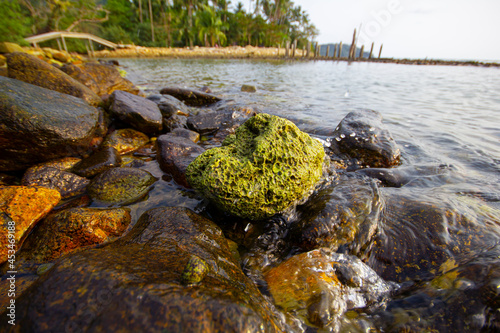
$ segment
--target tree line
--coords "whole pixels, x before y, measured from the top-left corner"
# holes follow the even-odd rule
[[[23,37],[53,31],[70,31],[91,33],[117,43],[156,47],[163,47],[251,45],[272,47],[297,40],[299,48],[317,36],[318,31],[305,11],[290,0],[250,0],[252,10],[245,10],[242,2],[233,3],[229,0],[40,0],[0,0],[0,41],[11,41],[24,44]]]

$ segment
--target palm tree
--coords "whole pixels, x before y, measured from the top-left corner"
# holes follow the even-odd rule
[[[207,5],[197,14],[196,21],[196,25],[199,31],[198,34],[200,40],[204,40],[205,44],[210,40],[210,46],[214,46],[218,42],[221,44],[225,43],[227,39],[226,36],[222,30],[224,29],[224,25],[221,19],[218,14],[214,9]]]

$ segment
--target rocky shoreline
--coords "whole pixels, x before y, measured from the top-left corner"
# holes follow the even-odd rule
[[[475,216],[456,209],[450,202],[436,203],[400,194],[395,190],[415,178],[428,176],[403,165],[400,148],[384,125],[381,113],[369,110],[350,112],[338,125],[325,141],[300,131],[292,122],[229,100],[211,91],[165,87],[148,96],[121,75],[116,62],[56,61],[14,51],[6,56],[7,76],[0,76],[0,230],[1,260],[0,303],[2,310],[14,303],[15,325],[2,320],[0,326],[3,332],[97,331],[202,332],[291,332],[383,330],[471,330],[497,324],[499,300],[494,292],[500,265],[492,259],[497,256],[500,233],[485,227],[500,222],[500,211],[482,209],[481,200],[470,200],[467,207],[477,207]],[[200,202],[196,212],[153,193],[160,186],[176,187],[186,197]],[[133,211],[139,204],[151,206],[136,219]],[[408,298],[418,295],[424,305],[415,309]],[[466,282],[479,269],[482,280],[472,285]],[[475,250],[489,248],[483,259],[474,257]],[[453,222],[444,241],[439,230]],[[472,320],[479,315],[487,316],[482,326]],[[401,315],[401,311],[416,314],[426,320]],[[445,168],[428,171],[435,174],[452,172]],[[11,293],[11,276],[15,276],[15,297]],[[13,312],[8,309],[1,316],[6,317]]]

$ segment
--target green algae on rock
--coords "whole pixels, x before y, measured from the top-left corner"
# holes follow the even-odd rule
[[[115,205],[124,205],[132,203],[141,199],[148,193],[152,184],[157,180],[149,172],[139,169],[130,168],[126,167],[109,169],[96,176],[90,183],[87,188],[88,193],[92,199],[104,204]]]
[[[321,143],[298,129],[292,122],[276,116],[265,114],[258,114],[247,121],[236,130],[235,134],[227,137],[220,147],[207,150],[188,166],[186,175],[190,185],[216,204],[221,209],[234,215],[255,220],[263,219],[285,210],[296,201],[302,199],[314,186],[321,176],[324,157],[324,150]]]

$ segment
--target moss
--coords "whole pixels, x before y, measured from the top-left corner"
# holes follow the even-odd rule
[[[302,199],[321,177],[324,152],[321,143],[300,130],[288,120],[267,114],[259,114],[251,118],[236,130],[235,134],[227,137],[221,147],[210,149],[198,157],[187,168],[187,178],[191,186],[196,189],[222,209],[234,215],[255,220],[263,219],[285,210],[296,201]]]

